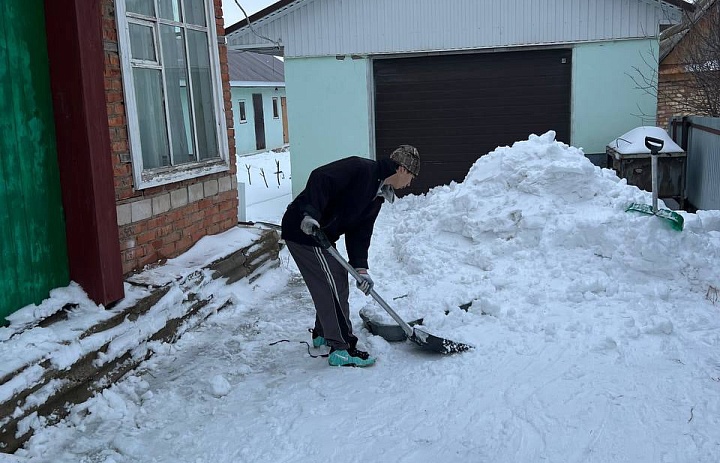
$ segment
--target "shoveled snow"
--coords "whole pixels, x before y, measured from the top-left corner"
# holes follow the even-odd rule
[[[351,291],[352,316],[363,347],[379,358],[376,366],[366,369],[330,368],[324,359],[307,356],[308,329],[314,320],[312,302],[287,251],[281,253],[281,265],[250,284],[245,281],[212,288],[220,299],[231,294],[234,305],[210,317],[199,329],[188,332],[174,345],[157,346],[160,352],[136,372],[74,410],[68,419],[53,427],[40,429],[14,459],[36,462],[200,462],[237,463],[325,461],[368,462],[536,462],[720,462],[720,220],[720,211],[683,212],[686,230],[676,233],[662,218],[624,212],[629,202],[651,202],[651,195],[590,164],[580,150],[555,142],[553,132],[495,150],[477,161],[462,183],[439,187],[425,195],[405,197],[383,208],[371,243],[370,264],[377,291],[406,320],[422,317],[428,332],[475,345],[472,351],[450,356],[431,355],[408,343],[390,343],[360,328],[359,308],[389,319],[373,300]],[[458,306],[472,302],[467,312]]]

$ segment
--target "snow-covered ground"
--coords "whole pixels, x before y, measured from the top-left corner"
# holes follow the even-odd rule
[[[278,215],[282,215],[287,205],[291,200],[290,153],[288,146],[282,151],[277,152],[269,151],[248,156],[237,156],[237,177],[240,196],[245,196],[245,221],[278,222]]]
[[[554,142],[552,132],[499,149],[477,161],[463,183],[436,188],[426,195],[406,197],[381,210],[369,255],[377,291],[407,320],[423,317],[428,332],[475,345],[472,351],[449,356],[432,355],[409,343],[389,343],[361,328],[357,310],[364,309],[384,318],[382,309],[358,291],[351,292],[351,308],[361,344],[379,358],[374,368],[330,368],[324,359],[310,357],[304,343],[314,319],[312,303],[293,262],[284,250],[280,266],[253,282],[217,287],[218,296],[233,295],[234,305],[210,317],[199,329],[186,333],[176,344],[164,346],[143,368],[74,410],[58,425],[40,430],[12,461],[67,463],[192,462],[234,463],[343,461],[348,462],[720,462],[720,211],[684,212],[685,230],[677,233],[662,218],[624,212],[629,202],[651,202],[651,195],[590,164],[578,149]],[[279,222],[284,207],[266,211],[268,221]],[[458,306],[472,302],[467,312]]]

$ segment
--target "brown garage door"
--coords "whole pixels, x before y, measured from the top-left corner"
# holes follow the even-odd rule
[[[413,184],[410,193],[423,193],[435,186],[463,180],[472,164],[481,156],[496,148],[527,138],[532,133],[540,134],[555,129],[559,141],[570,143],[571,49],[445,55],[425,57],[374,59],[376,153],[378,158],[388,157],[391,151],[400,144],[407,143],[416,146],[422,155],[421,175]]]

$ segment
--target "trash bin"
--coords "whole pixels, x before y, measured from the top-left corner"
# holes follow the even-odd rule
[[[686,197],[685,191],[686,169],[686,153],[670,137],[665,130],[659,127],[643,126],[632,130],[610,142],[606,147],[607,161],[607,166],[613,169],[619,177],[627,180],[628,184],[636,186],[648,192],[652,192],[652,182],[650,152],[644,142],[646,135],[664,140],[664,145],[658,157],[658,197],[662,199],[670,198],[677,202],[679,208],[684,208]]]

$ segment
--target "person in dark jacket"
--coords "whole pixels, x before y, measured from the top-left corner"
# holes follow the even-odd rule
[[[313,234],[317,227],[323,231],[333,246],[340,237],[344,235],[349,262],[363,278],[355,285],[368,296],[374,284],[368,272],[368,251],[375,222],[384,201],[394,202],[394,190],[408,187],[419,171],[419,152],[411,145],[401,145],[386,159],[376,161],[359,157],[348,157],[319,167],[310,174],[305,188],[289,205],[282,219],[282,236],[309,290],[316,309],[316,318],[312,336],[314,348],[326,345],[330,347],[328,363],[333,366],[369,366],[375,363],[375,358],[356,348],[358,339],[353,333],[349,310],[349,287],[347,270],[315,241]]]

